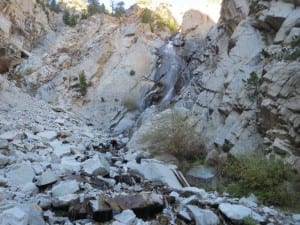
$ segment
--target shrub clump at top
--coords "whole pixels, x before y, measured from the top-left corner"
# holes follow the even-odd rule
[[[154,30],[162,30],[163,28],[167,28],[171,31],[173,32],[177,31],[178,27],[178,25],[176,21],[169,12],[166,8],[163,7],[159,10],[153,11],[147,8],[144,11],[141,16],[141,22],[143,23],[150,24],[151,29]]]
[[[179,158],[182,158],[190,160],[194,160],[206,154],[206,150],[204,142],[201,136],[196,132],[194,127],[187,121],[187,117],[181,113],[173,109],[170,113],[165,113],[158,119],[152,123],[152,127],[145,132],[142,136],[140,140],[141,144],[142,143],[148,144],[149,148],[148,150],[155,153],[159,154],[164,152],[169,153]]]

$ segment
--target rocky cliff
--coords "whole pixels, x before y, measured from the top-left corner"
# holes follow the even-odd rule
[[[52,13],[43,1],[27,0],[5,0],[0,3],[0,188],[0,224],[129,224],[195,224],[208,225],[254,223],[267,224],[297,224],[300,220],[298,214],[283,213],[271,207],[265,206],[252,195],[242,198],[232,198],[225,193],[208,192],[191,186],[174,164],[181,166],[184,162],[167,155],[163,162],[156,159],[148,152],[152,147],[142,141],[143,135],[154,128],[155,122],[176,110],[196,132],[196,138],[202,140],[205,147],[205,166],[216,167],[224,162],[228,156],[251,152],[261,148],[267,156],[279,157],[290,163],[299,174],[300,113],[299,104],[300,77],[299,68],[299,24],[300,14],[298,1],[268,1],[224,0],[219,21],[216,25],[208,16],[195,10],[190,10],[184,15],[180,33],[175,34],[157,22],[153,25],[143,17],[146,10],[133,6],[120,18],[105,14],[97,14],[81,20],[75,27],[69,27],[62,23],[62,13]],[[208,168],[204,168],[197,179],[207,181],[216,175]]]
[[[8,72],[10,68],[19,63],[21,57],[25,58],[29,56],[29,51],[36,45],[39,38],[47,33],[50,29],[51,12],[46,6],[45,8],[46,1],[38,1],[28,0],[24,1],[10,0],[5,0],[0,3],[1,12],[0,13],[0,47],[1,51],[0,60],[0,73]]]
[[[206,48],[202,51],[197,52],[193,57],[200,62],[190,71],[195,75],[190,84],[183,92],[182,99],[177,104],[189,105],[196,116],[194,120],[198,120],[198,129],[207,139],[208,143],[212,143],[212,148],[222,152],[238,153],[252,151],[258,148],[265,148],[262,143],[267,146],[266,150],[269,155],[276,154],[281,156],[294,165],[299,172],[299,128],[297,123],[299,116],[297,109],[299,102],[299,95],[300,75],[298,69],[299,65],[299,44],[292,44],[300,40],[297,32],[299,19],[299,8],[290,3],[282,1],[274,2],[223,1],[220,22],[208,35],[209,40]],[[206,50],[211,53],[202,53]]]
[[[293,165],[295,169],[299,171],[299,131],[298,122],[299,113],[297,109],[299,102],[298,92],[300,75],[298,70],[299,66],[299,44],[293,46],[293,40],[299,40],[297,29],[299,18],[299,8],[290,3],[280,1],[273,2],[224,1],[219,22],[209,32],[204,41],[201,34],[196,35],[192,42],[196,45],[191,48],[198,50],[192,52],[189,43],[189,34],[185,34],[187,44],[182,47],[190,50],[189,62],[182,72],[184,77],[192,76],[190,83],[182,89],[175,103],[175,108],[189,111],[189,121],[195,125],[197,130],[204,139],[208,148],[207,162],[215,163],[218,158],[228,154],[235,154],[248,153],[260,148],[266,150],[266,154],[280,156]],[[148,128],[142,125],[139,131],[135,133],[130,144],[132,148],[148,148],[138,144],[141,134]],[[160,112],[155,110],[154,115]]]

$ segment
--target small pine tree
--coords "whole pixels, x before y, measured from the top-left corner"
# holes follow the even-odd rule
[[[77,23],[77,16],[76,15],[72,15],[70,18],[70,20],[68,24],[69,26],[74,27]]]
[[[102,2],[101,6],[98,0],[88,0],[88,14],[91,15],[98,13],[104,13],[105,11],[105,6]]]
[[[125,9],[124,4],[125,4],[122,0],[120,3],[119,1],[114,9],[114,16],[119,17],[120,17],[125,13]]]
[[[251,72],[250,75],[250,77],[245,81],[245,87],[249,94],[249,97],[251,101],[255,101],[258,102],[258,99],[260,91],[260,87],[262,83],[262,79],[259,78],[255,72]]]
[[[85,96],[87,92],[87,87],[88,85],[86,79],[85,72],[83,71],[82,70],[79,74],[79,91],[83,97],[84,96]]]
[[[106,13],[107,11],[105,6],[103,2],[100,6],[100,13]]]
[[[78,16],[79,15],[70,15],[70,12],[67,10],[65,10],[63,16],[63,20],[66,25],[73,27],[77,24]]]
[[[63,16],[63,21],[67,26],[69,24],[70,18],[70,12],[67,10],[65,10]]]

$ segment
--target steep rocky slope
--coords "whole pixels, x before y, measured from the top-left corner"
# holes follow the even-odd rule
[[[82,113],[88,118],[92,119],[94,124],[107,128],[111,124],[111,120],[122,110],[122,104],[130,103],[134,107],[139,108],[139,97],[142,91],[146,92],[151,86],[150,82],[143,78],[151,74],[157,60],[156,49],[160,48],[164,43],[163,39],[158,35],[151,32],[149,25],[140,23],[139,17],[142,12],[137,9],[133,9],[125,18],[121,18],[121,21],[117,18],[106,15],[95,15],[88,20],[84,20],[74,28],[69,28],[65,26],[60,26],[57,31],[49,33],[41,44],[33,52],[32,57],[22,63],[17,70],[17,74],[27,74],[22,77],[25,88],[33,92],[32,94],[53,104],[60,105]],[[81,71],[84,71],[87,81],[90,85],[86,96],[82,96],[78,91],[77,85],[79,84],[78,76]],[[165,38],[165,33],[160,34]]]
[[[279,154],[292,164],[299,172],[299,128],[298,124],[299,112],[297,108],[299,104],[299,89],[300,85],[299,60],[299,44],[291,47],[292,40],[300,40],[297,31],[300,10],[292,4],[281,1],[262,2],[232,1],[227,4],[224,0],[219,25],[207,35],[211,40],[208,45],[212,54],[193,69],[197,75],[191,83],[191,87],[187,88],[182,98],[188,98],[187,94],[193,98],[189,101],[195,102],[191,109],[202,118],[198,124],[199,129],[207,139],[215,149],[231,153],[248,152],[256,149],[260,145],[262,137],[267,146],[266,151],[270,154]],[[200,59],[206,56],[199,51],[194,57]],[[269,59],[264,53],[266,52],[274,53]],[[250,82],[252,87],[247,86]],[[253,89],[257,90],[255,94]]]
[[[298,32],[299,8],[290,3],[280,1],[262,2],[234,1],[224,1],[219,22],[209,33],[204,42],[192,40],[199,45],[192,47],[197,50],[190,56],[190,61],[183,72],[184,77],[192,76],[191,81],[181,92],[176,101],[175,108],[188,111],[189,118],[205,141],[209,150],[207,161],[214,163],[228,153],[232,154],[249,153],[259,148],[266,149],[266,154],[280,156],[293,165],[295,169],[299,171],[299,127],[298,122],[299,114],[298,110],[299,102],[299,46],[291,47],[292,40],[299,40]],[[150,116],[146,116],[145,122],[134,135],[129,144],[130,148],[148,148],[139,142],[140,136],[149,129],[154,129],[146,122]],[[160,111],[155,109],[147,114],[156,115]],[[294,53],[294,58],[287,59]],[[285,10],[279,13],[281,9]]]

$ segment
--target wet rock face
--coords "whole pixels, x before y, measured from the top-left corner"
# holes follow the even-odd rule
[[[206,15],[196,10],[190,10],[184,14],[183,21],[181,27],[182,31],[173,37],[163,46],[162,46],[158,52],[158,58],[155,72],[150,80],[154,81],[154,86],[149,91],[145,93],[144,108],[148,107],[153,104],[164,103],[171,101],[174,97],[180,93],[182,88],[188,84],[191,78],[190,73],[184,73],[185,67],[186,69],[188,59],[193,53],[198,46],[205,38],[209,30],[214,24],[212,20]]]
[[[169,41],[166,45],[161,48],[159,52],[159,56],[157,68],[154,75],[153,80],[155,84],[153,88],[154,90],[157,89],[158,91],[151,90],[147,93],[144,101],[146,102],[144,107],[149,107],[151,104],[169,101],[173,98],[175,94],[179,92],[180,88],[176,89],[176,85],[181,86],[184,84],[179,84],[180,79],[184,79],[180,75],[185,65],[185,62],[183,58],[179,56],[178,52],[181,50],[174,45],[173,41]]]

